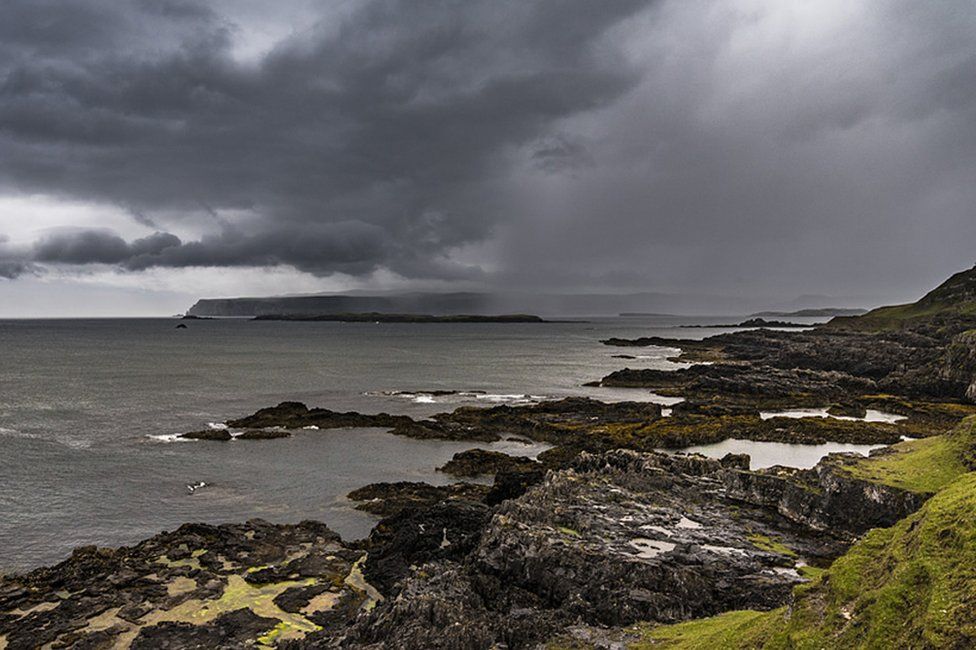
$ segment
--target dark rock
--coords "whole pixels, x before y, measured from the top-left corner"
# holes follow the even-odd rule
[[[867,414],[867,409],[865,405],[855,402],[832,404],[827,410],[830,415],[843,417],[864,418]]]
[[[480,449],[474,449],[456,453],[450,461],[437,470],[457,477],[473,477],[505,471],[529,471],[539,466],[538,462],[526,457],[513,456],[499,452]]]
[[[482,503],[456,500],[436,504],[426,508],[405,510],[383,520],[376,526],[368,538],[366,547],[369,553],[364,566],[364,573],[369,581],[388,597],[393,593],[395,584],[408,573],[408,569],[412,566],[436,560],[458,560],[464,558],[476,545],[490,516],[490,510]]]
[[[773,509],[790,520],[818,530],[859,534],[876,527],[887,527],[917,510],[924,503],[926,496],[897,488],[852,478],[842,469],[843,453],[825,458],[814,470],[792,470],[772,468],[763,472],[730,471],[722,476],[730,498]]]
[[[242,440],[263,440],[285,438],[292,436],[290,431],[275,428],[273,429],[250,429],[237,436],[237,439]]]
[[[225,429],[207,429],[203,430],[185,433],[180,436],[181,438],[197,440],[220,441],[230,441],[233,437],[229,431]]]
[[[496,473],[492,487],[485,497],[485,503],[491,506],[497,505],[503,501],[520,497],[532,486],[541,482],[545,475],[545,470],[537,463],[535,467],[527,468],[516,468],[500,471]],[[568,464],[572,460],[568,458],[564,461]]]
[[[262,409],[247,417],[228,421],[227,425],[234,428],[257,429],[270,429],[274,428],[291,429],[300,429],[308,427],[316,427],[320,429],[361,427],[394,427],[400,424],[409,424],[413,421],[407,416],[393,416],[384,413],[373,415],[366,415],[355,412],[342,413],[320,408],[310,409],[300,402],[283,402],[276,406]]]
[[[393,515],[403,510],[428,507],[448,500],[482,501],[489,490],[489,486],[469,483],[455,483],[443,486],[435,486],[420,482],[395,482],[393,483],[374,483],[355,490],[347,495],[349,499],[359,502],[356,506],[357,509],[383,516]]]

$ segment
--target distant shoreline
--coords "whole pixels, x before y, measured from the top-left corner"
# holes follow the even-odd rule
[[[296,314],[269,314],[256,316],[251,320],[270,321],[310,321],[367,323],[371,322],[378,323],[545,323],[552,322],[535,315],[521,314],[499,315],[440,315],[418,314],[362,313],[342,313],[337,314],[302,315]]]

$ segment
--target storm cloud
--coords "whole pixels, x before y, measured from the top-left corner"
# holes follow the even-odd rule
[[[381,271],[418,282],[429,280],[479,287],[521,286],[554,289],[885,293],[900,287],[921,288],[974,260],[976,190],[976,12],[969,1],[818,2],[742,0],[373,1],[349,3],[264,3],[181,0],[8,0],[0,5],[0,196],[48,196],[127,211],[136,231],[128,235],[91,224],[27,233],[20,242],[0,244],[0,278],[105,266],[135,275],[154,268],[289,267],[314,276],[369,276]],[[0,214],[0,234],[24,223],[17,214]]]

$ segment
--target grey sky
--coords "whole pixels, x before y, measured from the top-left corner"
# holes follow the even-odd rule
[[[196,297],[350,289],[528,289],[544,291],[662,291],[786,298],[810,292],[867,300],[908,299],[976,260],[976,7],[969,1],[715,0],[551,0],[288,2],[165,0],[6,0],[0,4],[0,278],[0,315],[64,313],[170,313]]]

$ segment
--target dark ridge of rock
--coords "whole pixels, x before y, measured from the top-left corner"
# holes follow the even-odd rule
[[[177,325],[176,325],[175,329],[188,329],[187,325],[181,323]]]
[[[401,424],[408,424],[413,422],[408,416],[394,416],[384,413],[369,415],[352,412],[342,413],[320,408],[310,409],[300,402],[282,402],[276,406],[262,409],[247,417],[227,421],[227,425],[234,428],[259,429],[281,428],[286,429],[300,429],[313,426],[320,429],[362,427],[376,427],[391,428]]]
[[[455,453],[451,460],[436,470],[458,477],[468,478],[503,472],[509,472],[530,471],[541,466],[538,462],[526,457],[509,455],[505,453],[480,449],[473,449]]]
[[[717,364],[713,365],[698,365],[674,371],[647,369],[625,369],[614,372],[600,380],[602,386],[644,388],[669,394],[680,394],[699,399],[707,399],[719,396],[732,400],[736,398],[754,398],[770,404],[779,398],[784,404],[808,401],[842,400],[853,394],[864,394],[879,389],[874,381],[837,371],[802,369],[786,369],[768,366]]]
[[[292,433],[287,430],[274,428],[276,429],[249,429],[236,437],[240,440],[264,440],[277,439],[291,437]]]
[[[402,482],[389,483],[374,483],[352,491],[346,496],[357,503],[356,508],[379,516],[390,516],[404,510],[429,507],[444,501],[462,500],[467,501],[482,501],[490,489],[487,485],[468,483],[454,483],[442,486],[436,486],[420,482]]]
[[[491,408],[461,407],[450,413],[437,414],[428,422],[421,423],[448,435],[461,436],[460,432],[480,432],[497,440],[504,436],[516,435],[533,440],[557,443],[564,443],[580,435],[581,426],[590,429],[606,424],[614,424],[647,422],[661,417],[659,405],[645,402],[625,402],[607,403],[587,398],[571,397],[563,399],[522,406],[499,405]]]
[[[762,318],[771,317],[819,317],[852,316],[858,316],[867,313],[868,309],[856,308],[837,308],[830,307],[826,308],[803,309],[796,311],[767,311],[755,313],[750,315],[752,317]]]
[[[692,325],[683,325],[682,328],[783,328],[808,328],[812,325],[786,321],[772,320],[767,320],[758,316],[757,318],[751,318],[736,324],[712,324],[702,325],[698,324]]]
[[[225,429],[207,429],[205,430],[195,431],[181,434],[181,438],[197,440],[220,441],[230,441],[233,437],[229,431]]]

